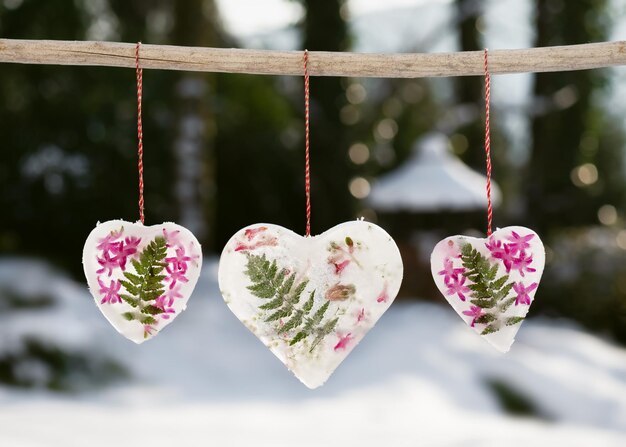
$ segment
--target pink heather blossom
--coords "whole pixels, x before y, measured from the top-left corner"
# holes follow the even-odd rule
[[[265,236],[255,243],[251,244],[243,243],[241,242],[236,245],[235,251],[249,251],[254,250],[260,247],[267,246],[278,246],[278,241],[275,237],[269,236]]]
[[[111,258],[107,250],[105,251],[102,258],[98,257],[96,259],[101,268],[96,271],[97,274],[101,274],[108,271],[108,277],[112,276],[112,270],[119,267],[119,261],[117,257]]]
[[[164,227],[163,232],[163,237],[164,237],[166,241],[166,245],[168,248],[182,246],[182,244],[180,241],[180,230],[175,230],[171,232],[169,232]]]
[[[114,251],[120,242],[116,240],[121,236],[122,230],[118,231],[113,231],[103,238],[99,239],[99,244],[95,247],[105,253],[109,251]]]
[[[338,335],[339,339],[338,343],[334,346],[334,350],[337,351],[341,349],[345,350],[347,347],[349,342],[353,339],[351,335],[351,333],[349,333],[344,336],[343,336],[338,333],[337,332],[337,337]]]
[[[164,312],[158,315],[163,319],[167,319],[171,318],[169,314],[174,314],[175,310],[171,307],[168,306],[165,301],[166,301],[166,296],[162,295],[155,300],[154,306],[162,310]]]
[[[190,259],[194,266],[197,267],[199,263],[200,258],[200,254],[195,253],[194,246],[195,245],[192,241],[189,246],[189,253]]]
[[[389,296],[387,292],[387,285],[385,282],[385,284],[382,291],[381,291],[376,300],[378,303],[387,302],[389,298]]]
[[[153,335],[153,331],[155,331],[155,329],[153,326],[149,325],[144,325],[144,338],[146,338]]]
[[[184,247],[180,246],[181,247],[176,248],[176,256],[167,258],[165,258],[165,262],[172,263],[174,267],[178,270],[187,270],[187,261],[191,261],[191,257],[186,255]]]
[[[461,301],[466,301],[465,293],[470,293],[471,289],[464,285],[467,279],[463,276],[453,278],[449,284],[447,284],[448,289],[445,294],[449,295],[457,294],[457,295]]]
[[[532,233],[525,236],[521,236],[513,230],[510,236],[506,237],[512,243],[507,244],[513,255],[519,252],[523,252],[527,249],[530,248],[530,244],[528,242],[535,236]]]
[[[463,311],[462,314],[468,316],[472,317],[472,320],[470,325],[471,327],[475,327],[476,320],[482,316],[484,314],[481,308],[477,306],[472,305],[469,310]]]
[[[526,288],[522,282],[519,282],[513,285],[514,290],[517,294],[515,305],[523,304],[530,305],[531,303],[531,299],[528,292],[531,292],[537,288],[538,284],[534,282],[527,287]]]
[[[177,284],[176,286],[165,291],[164,297],[168,300],[168,306],[171,306],[176,299],[184,297],[183,296],[180,292],[180,288],[181,288],[180,284]]]
[[[491,237],[485,245],[490,252],[492,257],[498,259],[502,259],[504,255],[505,246],[503,246],[502,242],[494,237]]]
[[[139,243],[141,242],[141,238],[127,237],[124,241],[120,241],[115,248],[112,249],[112,253],[116,255],[115,260],[117,260],[119,266],[123,270],[125,270],[127,258],[137,253]]]
[[[100,286],[99,293],[105,295],[100,302],[101,304],[108,303],[112,304],[121,302],[121,298],[119,296],[119,291],[121,287],[121,283],[117,280],[111,280],[108,287],[103,283],[99,276],[97,280]]]
[[[523,251],[518,255],[520,256],[512,259],[512,269],[517,270],[523,278],[525,275],[525,271],[531,273],[536,272],[535,268],[530,267],[530,265],[533,261],[532,255],[528,255]]]
[[[244,233],[248,241],[250,241],[255,238],[257,234],[263,232],[267,230],[267,227],[263,227],[252,228],[246,229]]]
[[[492,238],[484,245],[491,251],[491,255],[494,259],[498,259],[502,261],[505,267],[507,273],[509,273],[512,267],[514,258],[510,247],[506,244],[503,245],[501,241],[494,238]]]
[[[452,240],[449,240],[444,248],[445,252],[445,257],[446,259],[451,258],[461,258],[461,252]]]
[[[344,269],[350,264],[350,260],[344,260],[343,262],[337,263],[333,263],[333,264],[335,268],[335,274],[341,274]]]
[[[365,308],[363,308],[358,312],[357,317],[357,319],[356,323],[358,324],[359,323],[365,319]]]
[[[465,272],[465,268],[454,268],[453,261],[449,259],[444,259],[444,269],[438,272],[438,275],[444,275],[444,283],[447,284],[453,279],[456,279],[460,275],[461,275]]]
[[[172,281],[168,289],[173,289],[178,281],[187,283],[189,279],[185,276],[187,271],[186,264],[183,269],[177,269],[173,264],[169,264],[165,267],[168,274],[166,281]]]

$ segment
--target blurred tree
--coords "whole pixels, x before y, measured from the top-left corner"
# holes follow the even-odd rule
[[[62,262],[76,272],[80,271],[80,258],[84,239],[98,220],[122,216],[131,219],[137,215],[136,201],[127,200],[129,191],[136,191],[136,170],[134,163],[133,117],[134,113],[134,74],[118,69],[7,64],[0,73],[0,117],[3,139],[0,155],[0,206],[3,210],[0,222],[0,251],[44,255]],[[98,20],[114,26],[104,14],[99,17],[82,2],[68,3],[59,1],[41,2],[26,1],[0,4],[0,31],[4,37],[13,38],[80,40],[103,31],[95,26]]]
[[[624,199],[623,156],[624,137],[614,119],[605,109],[606,92],[609,86],[607,69],[556,73],[542,73],[535,76],[534,92],[535,98],[535,116],[532,123],[533,144],[527,182],[529,217],[536,230],[545,234],[561,227],[596,223],[599,209],[603,204],[621,205]],[[601,41],[607,39],[610,26],[610,15],[607,0],[586,0],[575,2],[566,2],[562,0],[536,0],[536,37],[535,46],[562,45]]]
[[[483,76],[462,76],[454,78],[456,106],[452,108],[458,126],[451,137],[451,142],[455,151],[465,163],[480,172],[485,172],[486,159],[485,154],[485,81]],[[458,31],[459,47],[461,51],[482,51],[485,47],[483,36],[485,25],[484,15],[486,10],[486,0],[455,0],[455,20]],[[492,114],[490,126],[491,153],[494,177],[507,199],[517,187],[515,179],[507,175],[511,168],[509,142],[496,112]],[[493,112],[494,107],[492,100],[491,108]],[[495,217],[500,221],[499,216]]]
[[[484,142],[485,134],[483,110],[484,104],[484,79],[479,76],[461,76],[455,78],[455,99],[459,105],[458,109],[460,126],[457,131],[466,138],[465,149],[460,155],[463,161],[475,169],[483,171],[485,166]],[[482,23],[485,4],[485,0],[454,0],[455,11],[460,51],[481,51],[484,47],[479,29]]]
[[[354,200],[348,189],[348,183],[353,173],[348,162],[347,152],[349,142],[346,136],[344,126],[341,120],[340,111],[346,103],[345,90],[341,79],[332,77],[311,77],[310,84],[311,112],[311,137],[312,226],[315,233],[323,231],[339,222],[354,219]],[[303,47],[312,51],[344,51],[350,48],[350,38],[346,21],[348,10],[347,0],[331,0],[324,2],[309,0],[300,0],[306,9],[302,26],[303,32]]]

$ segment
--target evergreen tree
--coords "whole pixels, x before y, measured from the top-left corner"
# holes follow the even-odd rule
[[[538,231],[546,233],[560,227],[592,224],[597,222],[597,209],[604,204],[622,205],[624,200],[623,159],[622,150],[624,138],[615,121],[604,109],[605,92],[608,85],[608,69],[536,74],[534,84],[535,108],[538,112],[532,122],[533,145],[528,172],[527,191],[528,209],[532,211],[529,218]],[[574,2],[546,0],[536,0],[536,35],[535,46],[566,45],[607,40],[610,22],[607,0],[585,0]],[[585,164],[589,172],[581,177],[577,168]]]
[[[345,127],[340,120],[340,110],[346,103],[345,90],[341,79],[334,77],[310,77],[311,123],[311,160],[312,194],[315,199],[312,202],[314,219],[313,224],[314,232],[321,232],[341,221],[349,220],[354,217],[354,200],[348,191],[348,183],[352,174],[347,155],[349,141],[345,136]],[[347,51],[350,47],[350,37],[346,21],[348,1],[344,0],[331,0],[323,2],[311,0],[301,0],[305,8],[305,14],[302,26],[303,33],[302,46],[310,51]]]

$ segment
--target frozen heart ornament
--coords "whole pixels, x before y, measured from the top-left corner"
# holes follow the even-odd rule
[[[544,269],[545,253],[543,245],[538,235],[528,228],[514,226],[496,230],[490,237],[482,239],[458,235],[446,238],[438,243],[432,252],[431,261],[432,275],[437,286],[448,302],[472,329],[481,335],[493,346],[502,353],[508,351],[532,303]]]
[[[154,336],[183,311],[199,277],[202,259],[201,248],[196,238],[185,228],[173,223],[149,226],[114,219],[98,225],[87,238],[83,252],[83,266],[90,290],[101,312],[119,333],[138,344]]]
[[[219,285],[225,301],[234,314],[310,389],[322,385],[389,307],[397,294],[402,279],[403,269],[399,250],[391,237],[380,227],[364,221],[354,221],[337,225],[319,236],[303,237],[282,227],[270,224],[258,224],[247,227],[236,233],[226,245],[221,256],[219,268]]]

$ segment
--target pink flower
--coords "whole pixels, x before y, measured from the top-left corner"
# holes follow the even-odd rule
[[[169,275],[166,279],[166,281],[172,281],[168,289],[173,289],[178,281],[187,283],[189,279],[185,276],[187,269],[186,265],[181,269],[175,268],[174,264],[168,264],[165,268]]]
[[[464,285],[467,279],[463,276],[453,278],[449,284],[447,284],[448,289],[446,292],[447,295],[457,294],[462,301],[466,301],[465,293],[469,293],[471,291],[468,287]]]
[[[186,255],[184,247],[180,246],[176,249],[176,256],[167,258],[165,258],[165,262],[172,263],[174,267],[178,270],[187,270],[187,262],[192,260],[192,258]]]
[[[335,267],[335,274],[341,274],[342,271],[349,265],[350,261],[351,260],[345,260],[342,262],[333,264]]]
[[[162,310],[164,312],[158,315],[163,319],[167,319],[171,318],[169,314],[174,314],[175,310],[167,305],[165,301],[166,301],[166,296],[162,295],[155,300],[154,306]]]
[[[100,303],[102,304],[107,303],[113,304],[121,302],[121,298],[119,296],[119,291],[121,287],[121,283],[117,280],[111,280],[108,288],[98,276],[97,281],[100,286],[99,293],[104,295]]]
[[[148,336],[152,336],[153,335],[153,331],[155,331],[155,329],[153,326],[149,325],[144,325],[144,338],[148,338]]]
[[[365,309],[363,308],[358,312],[357,316],[357,320],[356,322],[357,324],[359,323],[365,319]]]
[[[502,259],[504,254],[504,248],[505,248],[502,244],[502,242],[494,237],[491,237],[485,245],[487,249],[491,252],[491,257],[498,259]]]
[[[125,270],[126,263],[128,257],[133,255],[137,253],[139,243],[141,242],[141,238],[127,237],[124,241],[120,241],[115,248],[112,249],[112,252],[116,255],[116,259],[118,263],[122,270]]]
[[[97,274],[101,274],[108,271],[108,277],[112,276],[112,271],[118,267],[119,267],[119,262],[117,257],[111,258],[108,251],[105,251],[102,258],[98,257],[96,259],[101,268],[96,271]]]
[[[446,259],[451,258],[461,258],[461,253],[457,247],[452,240],[449,240],[444,248],[445,252],[445,257]]]
[[[514,290],[517,294],[515,305],[522,304],[531,305],[531,299],[529,293],[536,289],[539,285],[537,283],[533,283],[526,288],[522,282],[519,282],[513,285]]]
[[[194,246],[195,245],[192,241],[189,246],[189,253],[190,259],[193,264],[193,265],[197,267],[199,262],[200,256],[198,253],[195,253]]]
[[[250,228],[245,230],[244,234],[248,241],[251,241],[257,234],[267,230],[267,227],[258,227],[256,228]]]
[[[535,236],[532,233],[525,236],[521,236],[513,230],[510,236],[506,237],[512,243],[507,244],[513,255],[519,252],[523,252],[527,249],[530,248],[530,244],[528,242]]]
[[[536,272],[535,268],[530,267],[530,265],[533,261],[532,255],[527,255],[523,250],[517,258],[512,258],[512,269],[519,270],[520,275],[523,277],[525,276],[525,271],[531,273]]]
[[[348,344],[352,339],[351,333],[349,333],[344,336],[341,336],[338,332],[337,335],[339,339],[338,343],[334,346],[334,350],[337,351],[341,349],[345,350],[347,348]]]
[[[438,272],[438,275],[444,275],[444,283],[447,284],[453,279],[456,279],[457,277],[465,272],[465,268],[454,268],[453,261],[449,259],[444,259],[444,269]]]
[[[476,320],[482,316],[484,314],[481,308],[477,306],[471,305],[470,310],[462,311],[463,315],[464,315],[472,317],[472,320],[470,325],[471,327],[475,327]]]
[[[485,245],[490,251],[493,258],[501,260],[505,267],[507,273],[509,273],[512,267],[514,258],[510,248],[507,244],[502,245],[501,241],[493,239]]]
[[[180,241],[180,230],[175,230],[171,232],[168,232],[164,227],[163,232],[163,237],[165,238],[167,247],[181,246],[182,244]]]
[[[176,299],[184,297],[183,296],[180,292],[180,284],[177,284],[176,286],[165,291],[164,297],[168,300],[168,306],[171,306]]]
[[[387,302],[389,298],[387,291],[387,283],[385,283],[385,284],[382,291],[381,291],[376,300],[378,303]]]
[[[260,247],[267,246],[274,246],[278,245],[278,241],[275,237],[269,236],[265,236],[255,243],[251,244],[243,243],[241,242],[236,245],[235,251],[249,251],[254,250]]]
[[[109,251],[114,251],[119,243],[117,240],[122,234],[122,230],[117,231],[113,231],[103,238],[99,239],[99,243],[96,247],[97,249],[102,251],[105,253]]]

